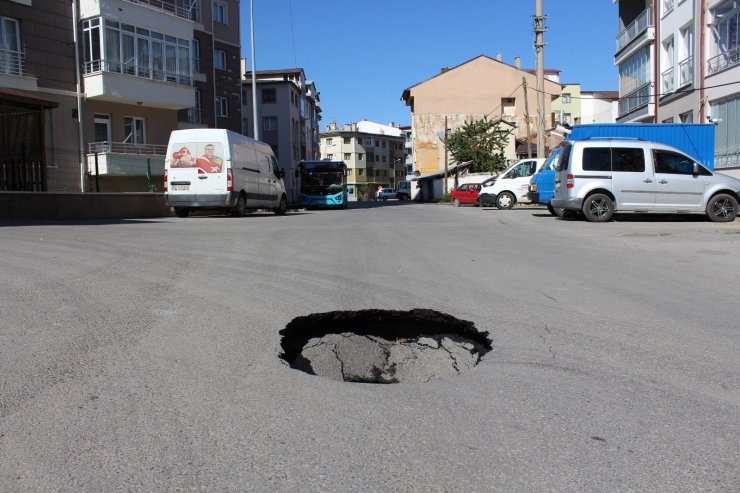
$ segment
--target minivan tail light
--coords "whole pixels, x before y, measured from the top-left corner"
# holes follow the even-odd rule
[[[169,172],[165,171],[164,176],[164,180],[163,187],[164,193],[167,193],[168,191],[168,173]]]
[[[231,192],[234,191],[233,173],[231,168],[227,168],[227,191]]]
[[[574,186],[574,175],[572,174],[568,174],[567,177],[566,184],[566,188],[573,188]]]

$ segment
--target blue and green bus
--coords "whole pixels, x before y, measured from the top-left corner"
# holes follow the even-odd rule
[[[320,160],[321,161],[303,161],[299,164],[301,181],[301,201],[303,206],[307,208],[347,208],[347,186],[346,182],[347,168],[343,161]]]

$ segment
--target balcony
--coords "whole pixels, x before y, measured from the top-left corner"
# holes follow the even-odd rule
[[[663,72],[661,75],[661,92],[663,96],[674,91],[675,87],[674,74],[674,68],[672,67]]]
[[[139,144],[115,142],[93,142],[88,144],[87,169],[91,174],[108,175],[147,175],[147,162],[152,175],[161,175],[164,171],[164,163],[167,145]]]
[[[193,2],[190,7],[182,7],[170,2],[166,2],[159,0],[123,0],[125,1],[139,5],[143,5],[158,11],[196,22],[200,22],[200,11],[198,8],[197,2]]]
[[[693,58],[690,56],[679,63],[679,87],[683,87],[692,84],[693,80]]]
[[[188,122],[198,124],[202,123],[201,113],[201,109],[193,107],[194,108],[189,108],[187,114]]]
[[[23,76],[25,75],[25,58],[22,52],[0,49],[0,74]]]
[[[649,8],[642,12],[637,18],[618,35],[616,41],[618,53],[641,35],[646,32],[648,28],[654,26],[653,16],[653,12],[652,8]]]
[[[740,64],[740,45],[708,60],[707,65],[707,75],[712,75],[723,70],[734,66]]]
[[[618,106],[618,111],[620,117],[640,108],[648,105],[650,101],[650,83],[646,83],[638,89],[619,99]]]
[[[95,60],[84,64],[85,95],[89,99],[127,104],[143,105],[148,107],[175,110],[187,108],[193,105],[195,90],[192,86],[192,78],[190,74],[176,73],[119,61]]]

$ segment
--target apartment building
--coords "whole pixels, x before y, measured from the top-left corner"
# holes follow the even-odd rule
[[[10,190],[119,191],[143,191],[160,189],[167,141],[171,130],[191,125],[189,109],[197,107],[197,91],[210,94],[214,105],[211,115],[217,115],[219,98],[227,98],[224,113],[230,116],[202,121],[199,125],[240,129],[238,16],[238,0],[175,0],[171,2],[156,0],[4,0],[0,5],[3,44],[0,53],[0,92],[3,98],[4,123],[14,128],[32,128],[25,138],[34,142],[16,143],[11,131],[0,138],[3,148],[23,149],[4,153],[3,177],[0,187]],[[211,60],[226,44],[226,70],[197,68],[213,66]],[[209,18],[214,12],[231,12],[227,25]],[[22,117],[12,109],[19,106],[27,108]],[[198,43],[198,38],[209,40],[208,50]],[[203,3],[208,14],[203,16]]]
[[[251,137],[255,136],[254,124],[258,124],[258,138],[271,146],[278,160],[279,167],[285,171],[284,181],[289,202],[294,205],[300,201],[300,183],[298,166],[301,160],[318,160],[320,155],[319,132],[319,122],[321,118],[320,95],[314,82],[306,79],[304,70],[300,68],[256,71],[257,101],[257,122],[254,121],[252,90],[252,73],[246,69],[246,60],[242,59],[241,71],[242,77],[242,133]]]
[[[577,83],[562,83],[563,89],[559,96],[552,101],[552,112],[553,124],[562,124],[573,125],[581,121],[581,86]]]
[[[320,151],[322,159],[337,160],[344,161],[348,168],[347,173],[348,197],[351,201],[372,199],[378,187],[395,187],[397,182],[406,178],[406,132],[397,126],[381,124],[365,120],[357,123],[344,124],[340,129],[335,123],[330,123],[320,135]]]
[[[619,4],[619,19],[620,27],[614,59],[620,74],[620,94],[617,122],[712,122],[716,124],[715,168],[740,168],[740,83],[740,43],[737,33],[740,20],[740,0],[617,0]]]
[[[414,171],[424,175],[436,173],[444,169],[445,155],[444,142],[439,136],[445,134],[445,123],[449,132],[454,131],[466,122],[478,120],[485,116],[492,120],[502,120],[514,128],[514,134],[504,154],[509,159],[516,159],[516,141],[527,140],[527,120],[530,128],[529,137],[535,136],[538,125],[537,110],[536,76],[532,71],[522,69],[519,56],[515,58],[514,65],[504,64],[499,53],[495,59],[482,55],[454,67],[442,69],[440,73],[404,90],[401,98],[411,110]],[[547,127],[552,114],[551,99],[560,95],[562,85],[546,76],[544,90],[547,95],[543,113]]]

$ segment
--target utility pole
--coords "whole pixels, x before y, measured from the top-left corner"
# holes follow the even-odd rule
[[[448,193],[448,150],[447,146],[448,136],[448,118],[449,117],[445,116],[444,135],[444,185],[444,193]]]
[[[545,108],[544,89],[544,41],[543,36],[546,29],[544,25],[546,17],[543,15],[542,0],[536,0],[536,11],[534,19],[535,25],[536,70],[537,84],[537,103],[538,125],[537,148],[537,158],[545,158],[545,119],[544,112]]]
[[[256,68],[255,47],[254,24],[254,9],[253,0],[250,0],[250,11],[251,33],[251,45],[252,67],[252,93],[253,113],[253,117],[254,139],[259,141],[260,137],[259,132],[257,104],[257,95],[256,91],[257,87],[256,78]]]
[[[529,111],[527,85],[526,77],[522,77],[523,82],[523,86],[525,107],[525,117],[527,141],[527,156],[530,160],[532,156],[531,149],[531,141],[530,122]]]

